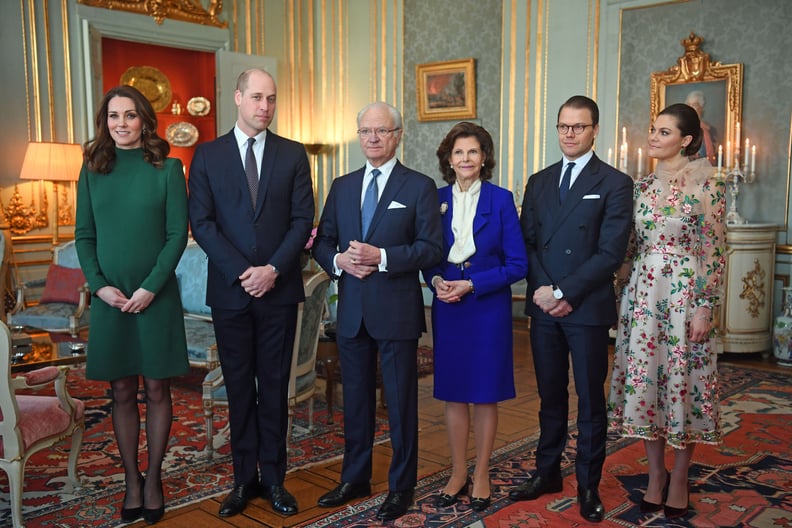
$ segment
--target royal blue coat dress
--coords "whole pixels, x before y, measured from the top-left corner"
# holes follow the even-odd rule
[[[473,224],[473,230],[476,252],[461,266],[448,262],[447,258],[454,241],[451,224],[454,212],[451,184],[438,190],[444,238],[444,257],[439,265],[423,270],[424,279],[432,291],[431,279],[438,275],[447,280],[472,280],[475,291],[465,295],[460,302],[448,304],[434,298],[432,306],[434,357],[434,396],[439,400],[470,403],[494,403],[515,397],[513,366],[512,307],[511,284],[526,277],[528,268],[527,255],[512,192],[485,181],[482,185]]]

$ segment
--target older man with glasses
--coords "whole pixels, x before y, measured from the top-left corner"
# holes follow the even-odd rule
[[[442,257],[442,235],[436,185],[432,179],[402,165],[395,156],[402,134],[402,118],[397,108],[382,102],[368,105],[358,115],[358,132],[361,148],[367,160],[365,167],[334,180],[327,199],[313,248],[314,259],[338,282],[339,297],[336,336],[339,352],[343,383],[345,448],[340,485],[319,498],[319,506],[336,507],[371,493],[372,455],[375,425],[377,357],[380,358],[384,393],[387,403],[393,453],[388,477],[389,493],[376,515],[380,521],[389,521],[404,515],[412,503],[417,476],[418,428],[417,403],[417,344],[421,333],[426,330],[419,270],[437,264]]]

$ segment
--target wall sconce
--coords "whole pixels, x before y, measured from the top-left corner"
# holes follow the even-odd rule
[[[20,180],[28,180],[51,181],[53,186],[55,207],[55,218],[53,224],[53,245],[58,244],[58,228],[60,216],[58,194],[58,182],[63,181],[74,182],[78,180],[83,159],[82,148],[77,144],[49,143],[32,142],[28,144],[20,175]],[[46,193],[42,192],[41,210],[36,216],[35,221],[31,221],[30,216],[34,214],[35,209],[31,208],[28,217],[22,216],[22,220],[14,217],[9,208],[9,223],[13,232],[18,235],[37,227],[43,227],[48,226]],[[27,229],[15,229],[15,223],[20,227],[24,227],[26,223],[31,223]]]

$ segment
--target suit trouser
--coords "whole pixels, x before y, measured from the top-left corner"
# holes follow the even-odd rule
[[[235,485],[250,484],[259,478],[263,485],[282,484],[285,476],[287,457],[286,441],[288,432],[288,387],[296,325],[297,305],[271,305],[260,299],[253,299],[246,308],[239,310],[212,309],[212,313],[220,360],[228,398],[231,445]]]
[[[604,384],[608,373],[608,326],[586,326],[533,318],[531,322],[531,344],[540,399],[540,437],[536,454],[537,472],[544,477],[559,473],[561,462],[567,439],[569,402],[569,358],[571,354],[575,386],[578,397],[578,428],[577,451],[575,458],[576,476],[580,488],[597,490],[599,484],[606,452],[607,420]]]
[[[415,488],[417,479],[418,429],[417,393],[417,340],[374,340],[363,327],[355,338],[337,336],[343,386],[345,450],[341,477],[342,481],[356,484],[369,482],[372,474],[372,454],[376,420],[376,386],[377,352],[379,351],[384,392],[386,397],[391,441],[393,453],[388,478],[390,491],[401,491]]]

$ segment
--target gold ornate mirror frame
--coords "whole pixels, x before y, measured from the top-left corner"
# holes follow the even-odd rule
[[[200,0],[78,0],[79,3],[89,6],[130,12],[140,14],[148,15],[154,18],[159,25],[166,18],[223,28],[227,27],[227,22],[220,21],[217,17],[221,13],[223,0],[210,0],[208,8],[204,8]]]
[[[686,51],[677,60],[677,64],[665,71],[652,73],[650,87],[650,114],[652,123],[660,111],[670,104],[686,102],[686,98],[694,91],[706,98],[706,112],[702,114],[702,120],[711,123],[718,135],[715,141],[715,149],[720,142],[726,149],[726,142],[737,123],[741,121],[743,64],[733,64],[723,65],[719,62],[710,61],[710,55],[699,48],[705,40],[691,31],[689,36],[680,42]]]

